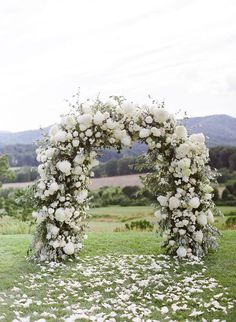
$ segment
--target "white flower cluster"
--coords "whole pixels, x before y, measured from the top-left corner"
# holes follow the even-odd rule
[[[36,197],[38,204],[38,211],[33,214],[37,221],[38,227],[35,239],[34,256],[41,260],[51,260],[64,259],[68,256],[77,254],[82,247],[88,209],[88,191],[89,179],[93,174],[92,169],[97,163],[96,158],[98,149],[111,146],[119,150],[132,144],[136,139],[148,145],[148,153],[157,169],[160,164],[168,164],[165,175],[170,189],[166,194],[157,197],[162,209],[156,213],[160,227],[166,231],[167,247],[171,252],[183,257],[193,254],[200,255],[209,232],[206,228],[213,221],[211,197],[211,188],[207,177],[202,176],[208,156],[204,141],[204,136],[200,134],[188,136],[185,127],[177,125],[175,119],[161,106],[156,105],[140,107],[130,103],[125,103],[117,99],[104,104],[99,101],[92,104],[84,103],[77,106],[76,113],[62,117],[61,123],[53,126],[45,139],[37,150],[37,160],[41,163],[38,168],[40,178],[37,183],[36,190]],[[156,177],[160,179],[161,171],[157,170]],[[162,177],[161,181],[165,187],[166,182]]]

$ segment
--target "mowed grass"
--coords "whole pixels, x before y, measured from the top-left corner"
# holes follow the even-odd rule
[[[155,233],[149,232],[144,232],[102,233],[94,233],[88,233],[88,238],[80,255],[82,258],[89,256],[94,257],[94,265],[96,265],[96,256],[100,256],[110,254],[152,254],[157,255],[162,253],[161,245],[161,240]],[[39,271],[35,264],[26,261],[25,257],[27,253],[28,246],[32,237],[29,235],[2,235],[0,239],[0,292],[8,292],[20,280],[20,276]],[[228,288],[230,298],[236,298],[236,253],[235,249],[236,241],[236,231],[224,231],[220,242],[220,246],[217,252],[211,253],[206,257],[205,262],[207,269],[207,275],[216,278],[219,283]],[[236,321],[236,308],[234,308],[226,318],[222,313],[221,318],[231,322]],[[39,300],[42,299],[39,293]],[[175,283],[173,278],[173,284]],[[179,321],[184,321],[180,319]]]

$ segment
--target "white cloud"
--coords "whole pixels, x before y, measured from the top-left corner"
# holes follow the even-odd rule
[[[83,98],[95,96],[100,92],[104,96],[113,95],[123,95],[137,102],[144,102],[149,94],[160,100],[166,99],[167,107],[174,113],[181,107],[191,116],[218,113],[225,113],[236,116],[235,101],[235,81],[236,27],[235,23],[236,5],[234,0],[182,0],[178,1],[170,0],[128,0],[113,1],[109,0],[35,0],[11,0],[6,2],[0,1],[0,40],[1,44],[0,59],[0,103],[1,109],[0,130],[22,130],[47,125],[57,121],[60,115],[68,110],[64,99],[70,98],[80,86]]]

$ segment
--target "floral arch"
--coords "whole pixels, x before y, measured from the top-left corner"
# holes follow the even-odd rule
[[[211,226],[214,220],[213,215],[215,208],[212,198],[212,189],[210,183],[214,176],[208,165],[208,152],[203,134],[193,134],[189,136],[185,127],[177,124],[174,116],[169,114],[162,105],[138,106],[127,102],[120,98],[114,97],[110,103],[103,103],[98,100],[92,103],[77,103],[72,112],[68,115],[62,117],[60,124],[54,125],[37,150],[37,159],[41,163],[38,168],[40,178],[35,186],[36,190],[35,195],[38,210],[32,213],[38,223],[33,245],[33,258],[40,260],[62,260],[75,255],[81,250],[85,235],[86,223],[89,208],[88,187],[93,168],[97,163],[96,157],[99,149],[112,147],[120,150],[138,140],[148,145],[147,161],[154,171],[145,177],[144,183],[150,187],[157,198],[157,210],[155,214],[160,231],[164,233],[164,245],[168,253],[181,257],[202,256],[210,249],[216,247],[217,230]]]

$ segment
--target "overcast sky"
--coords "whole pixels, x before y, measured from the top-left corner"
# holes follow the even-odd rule
[[[64,99],[70,99],[80,86],[81,99],[94,98],[99,92],[104,99],[110,95],[122,95],[135,102],[145,103],[149,94],[160,101],[165,100],[167,108],[172,112],[176,112],[180,109],[187,112],[189,116],[197,116],[215,114],[228,114],[236,117],[236,0],[78,0],[0,0],[0,130],[19,131],[47,126],[59,120],[59,115],[68,112],[68,106]]]

